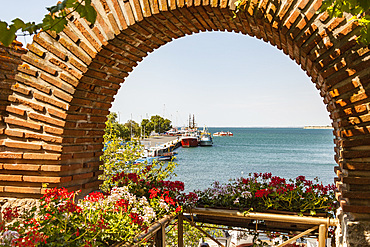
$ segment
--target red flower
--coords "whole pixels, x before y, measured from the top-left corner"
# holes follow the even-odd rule
[[[284,178],[281,178],[277,176],[273,176],[275,177],[272,177],[270,182],[269,185],[269,186],[276,187],[279,185],[284,185],[286,181]]]
[[[178,206],[175,211],[177,213],[181,211],[182,210],[181,206]]]
[[[271,190],[269,189],[263,189],[261,190],[257,190],[255,194],[255,197],[261,197],[266,196],[271,193]]]
[[[97,202],[105,197],[103,193],[99,192],[93,192],[91,193],[84,198],[84,201]]]
[[[242,179],[242,183],[244,184],[248,184],[250,182],[250,178],[244,179],[243,177]]]
[[[12,207],[8,207],[3,210],[3,219],[6,221],[10,221],[15,218],[19,217],[18,209],[17,207],[11,208]]]
[[[296,179],[297,183],[299,181],[304,182],[306,180],[305,176],[298,176]]]
[[[129,205],[129,201],[125,200],[126,199],[121,199],[117,201],[115,205],[117,210],[119,209],[117,208],[123,208],[126,213]]]
[[[149,190],[150,195],[150,199],[157,197],[157,196],[160,191],[160,189],[153,187],[153,188]]]
[[[265,172],[267,173],[262,174],[262,178],[264,179],[268,179],[272,177],[272,173],[269,173]]]
[[[130,173],[127,175],[129,180],[133,181],[135,183],[139,182],[138,181],[138,175],[135,173]]]
[[[58,209],[60,210],[60,212],[79,213],[83,210],[82,209],[72,201],[70,200],[67,201],[63,204],[60,205]]]
[[[142,217],[141,217],[136,213],[130,213],[130,217],[131,217],[133,223],[140,225],[144,222],[143,221]]]

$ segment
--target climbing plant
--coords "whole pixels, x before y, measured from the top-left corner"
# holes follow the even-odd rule
[[[323,0],[322,4],[318,13],[326,12],[332,17],[344,17],[349,14],[353,16],[350,20],[356,20],[361,27],[361,34],[359,40],[360,41],[365,44],[370,44],[370,17],[369,13],[370,7],[370,0]],[[249,6],[256,7],[259,3],[259,1],[247,0],[238,0],[235,4],[237,7],[235,13],[236,15],[240,11],[245,10]],[[274,0],[277,2],[279,0]]]
[[[20,31],[27,35],[37,34],[41,31],[54,31],[58,33],[62,31],[67,24],[67,17],[75,12],[92,24],[95,23],[96,18],[97,14],[94,8],[91,4],[91,0],[62,0],[64,1],[59,1],[56,5],[46,8],[50,12],[45,15],[41,23],[29,22],[25,22],[18,18],[14,19],[10,24],[4,21],[0,21],[0,41],[4,46],[9,46],[16,37],[16,33]]]

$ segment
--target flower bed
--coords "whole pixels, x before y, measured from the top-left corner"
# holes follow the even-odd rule
[[[108,246],[118,242],[131,242],[137,234],[145,230],[154,222],[166,215],[173,216],[182,211],[182,207],[209,207],[235,209],[246,211],[265,212],[269,210],[315,214],[322,213],[333,215],[335,204],[333,185],[320,185],[317,180],[311,181],[302,176],[288,180],[275,176],[270,173],[255,173],[249,177],[232,180],[226,184],[214,183],[212,187],[202,191],[191,192],[187,194],[182,193],[185,185],[179,181],[167,181],[162,179],[168,177],[167,169],[160,165],[156,167],[146,166],[135,172],[129,173],[122,172],[115,175],[110,179],[109,185],[105,185],[107,192],[93,192],[77,203],[74,199],[78,192],[69,192],[64,188],[48,190],[46,194],[40,199],[41,205],[39,209],[33,208],[30,212],[11,224],[1,226],[1,244],[7,246]],[[3,219],[8,222],[19,216],[16,208],[8,208],[3,213]]]
[[[278,176],[274,176],[270,173],[250,173],[248,178],[241,178],[233,180],[226,184],[221,184],[217,181],[209,188],[203,191],[195,191],[199,199],[194,206],[200,207],[211,207],[220,208],[239,209],[243,211],[248,211],[265,212],[269,210],[274,210],[288,212],[296,212],[300,215],[306,214],[315,215],[319,213],[327,214],[332,216],[334,215],[335,203],[334,185],[322,185],[316,178],[314,181],[308,180],[303,176],[299,176],[295,179],[291,179],[287,180]]]
[[[34,208],[28,215],[24,215],[14,223],[6,226],[2,225],[1,230],[1,240],[3,245],[12,246],[108,246],[118,242],[130,242],[136,235],[149,227],[152,223],[166,215],[175,215],[182,210],[180,201],[188,197],[180,192],[184,189],[184,183],[177,181],[150,180],[151,167],[147,166],[139,175],[135,173],[120,173],[113,177],[112,187],[107,193],[95,192],[91,193],[82,200],[75,202],[74,198],[78,192],[69,192],[63,188],[50,189],[41,199],[41,205],[39,209]],[[4,220],[9,221],[19,216],[16,209],[7,208],[4,213]]]

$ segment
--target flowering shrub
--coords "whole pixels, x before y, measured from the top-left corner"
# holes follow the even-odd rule
[[[300,176],[295,179],[291,179],[287,180],[280,177],[274,176],[270,173],[255,173],[247,178],[240,178],[235,180],[231,180],[228,184],[222,184],[215,182],[212,187],[202,191],[195,191],[199,199],[196,204],[198,206],[236,208],[246,210],[250,210],[262,212],[269,210],[273,210],[297,212],[300,214],[307,213],[314,215],[318,213],[326,213],[335,214],[333,212],[335,205],[334,185],[323,186],[321,182],[319,185],[317,178],[313,181],[307,180],[304,176]]]
[[[105,194],[98,192],[93,192],[77,203],[73,200],[77,192],[68,192],[65,188],[55,189],[50,189],[41,199],[41,205],[38,213],[35,214],[36,209],[26,218],[11,225],[2,228],[1,244],[9,246],[99,246],[110,245],[117,242],[124,241],[130,241],[140,232],[144,230],[153,222],[165,215],[178,212],[181,208],[167,190],[159,189],[149,197],[135,195],[129,192],[129,186],[124,186],[120,187],[113,187],[109,194]],[[4,219],[12,220],[14,216],[18,216],[16,210],[7,210],[4,215]]]
[[[69,192],[63,188],[49,189],[45,195],[40,199],[41,205],[37,213],[35,207],[31,213],[22,220],[1,229],[2,231],[1,243],[5,245],[20,246],[96,246],[112,245],[117,242],[131,241],[138,233],[148,228],[150,224],[166,215],[175,214],[183,210],[179,202],[189,197],[181,193],[184,189],[184,183],[176,181],[157,180],[166,177],[166,172],[171,173],[171,167],[159,164],[155,167],[147,166],[137,172],[126,173],[122,172],[113,176],[110,184],[107,184],[105,193],[99,192],[93,192],[77,203],[74,199],[78,192]],[[4,213],[4,219],[8,221],[19,216],[16,209],[6,209]]]

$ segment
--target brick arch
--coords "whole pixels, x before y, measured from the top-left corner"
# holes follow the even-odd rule
[[[36,197],[43,193],[42,183],[48,183],[52,186],[63,186],[71,189],[81,189],[86,193],[97,188],[99,184],[98,180],[104,123],[115,94],[134,67],[149,53],[174,39],[195,33],[214,30],[239,32],[262,40],[280,49],[299,65],[305,71],[319,91],[330,115],[334,129],[335,154],[338,194],[343,210],[354,213],[370,213],[370,195],[367,191],[370,186],[370,154],[369,150],[370,138],[368,86],[370,78],[370,48],[357,43],[355,39],[359,32],[356,24],[339,18],[332,19],[325,13],[317,14],[322,0],[252,0],[246,11],[233,18],[234,0],[167,0],[93,0],[94,6],[99,14],[94,26],[75,16],[71,17],[65,30],[59,34],[48,32],[35,36],[32,44],[27,46],[28,52],[21,57],[23,63],[13,75],[11,87],[0,100],[3,107],[0,125],[0,196]]]

